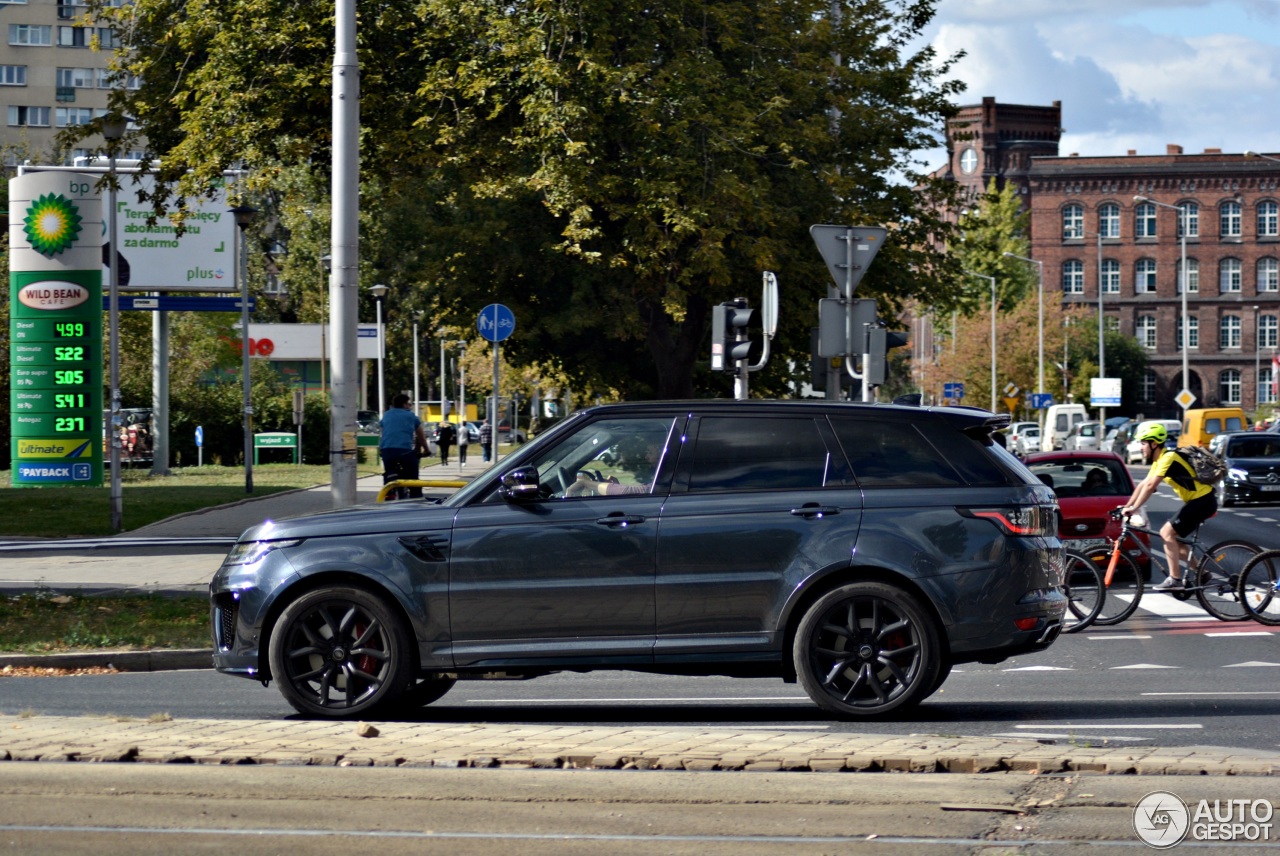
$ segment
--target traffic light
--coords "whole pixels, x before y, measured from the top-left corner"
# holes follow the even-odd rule
[[[759,325],[759,314],[757,310],[749,307],[745,298],[740,298],[713,307],[711,355],[711,369],[715,371],[735,371],[737,362],[747,360],[754,344],[747,329]]]
[[[888,350],[908,344],[906,333],[888,331],[882,327],[867,327],[867,348],[870,359],[867,366],[864,366],[864,377],[870,386],[879,386],[884,384],[886,379],[886,362]]]

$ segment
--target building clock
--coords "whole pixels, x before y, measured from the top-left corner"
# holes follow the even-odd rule
[[[970,147],[966,147],[960,155],[960,167],[962,172],[967,175],[973,174],[976,170],[978,166],[978,155],[974,148]]]

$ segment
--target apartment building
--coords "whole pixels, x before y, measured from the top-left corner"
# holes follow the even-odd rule
[[[0,114],[5,120],[0,132],[0,156],[7,167],[27,161],[71,163],[73,157],[90,156],[101,152],[102,138],[90,138],[66,153],[56,151],[53,138],[61,129],[90,122],[106,113],[109,91],[119,84],[106,68],[116,41],[112,28],[92,25],[86,18],[88,10],[85,0],[0,0],[0,24],[4,37],[0,47]],[[122,157],[137,157],[137,152],[123,152]],[[118,6],[123,0],[112,0]]]
[[[1045,290],[1066,304],[1101,305],[1106,327],[1134,337],[1149,356],[1138,400],[1123,409],[1154,417],[1180,414],[1176,398],[1185,387],[1197,398],[1194,406],[1239,405],[1248,410],[1276,401],[1274,360],[1280,342],[1280,162],[1263,155],[1208,150],[1192,154],[1170,144],[1164,153],[1086,156],[1043,151],[1060,136],[1060,106],[1005,109],[986,98],[981,105],[963,109],[948,129],[950,169],[955,179],[979,189],[988,178],[1016,184],[1030,214],[1031,257],[1042,263]],[[1185,334],[1187,346],[1185,383],[1181,345]],[[1182,257],[1186,253],[1184,326]]]

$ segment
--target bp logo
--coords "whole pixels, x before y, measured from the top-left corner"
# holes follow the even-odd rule
[[[81,219],[77,207],[61,195],[47,194],[35,200],[27,211],[24,221],[24,231],[33,249],[50,258],[68,249],[77,239],[81,231]]]

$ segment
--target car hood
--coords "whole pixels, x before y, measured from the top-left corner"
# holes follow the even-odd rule
[[[1119,524],[1109,520],[1110,511],[1125,504],[1128,496],[1105,495],[1094,496],[1059,497],[1058,501],[1060,510],[1059,535],[1063,538],[1096,538],[1118,534]]]
[[[431,501],[403,500],[381,504],[369,504],[293,517],[265,521],[244,531],[239,538],[240,542],[249,541],[342,536],[355,536],[448,528],[456,510]]]
[[[1271,470],[1280,471],[1280,458],[1274,457],[1253,458],[1233,457],[1224,460],[1229,467],[1243,469],[1251,471],[1267,471]]]

